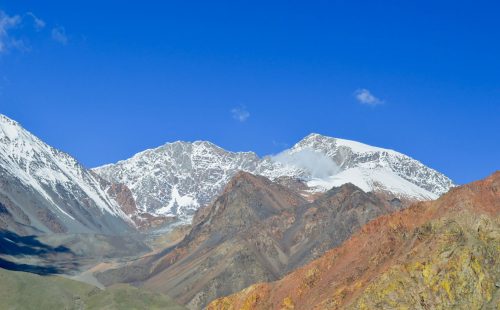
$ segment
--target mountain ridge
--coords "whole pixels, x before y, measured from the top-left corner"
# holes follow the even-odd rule
[[[25,129],[17,122],[5,116],[0,114],[0,175],[2,179],[0,183],[0,202],[6,211],[2,214],[0,223],[3,228],[25,233],[53,232],[102,233],[125,233],[134,229],[134,225],[127,215],[123,212],[117,202],[110,198],[96,176],[68,154],[50,146]]]
[[[455,185],[450,179],[406,155],[396,151],[367,145],[359,142],[328,137],[313,133],[307,136],[292,147],[276,155],[260,157],[255,152],[235,152],[227,151],[211,142],[200,140],[194,142],[178,141],[140,152],[128,159],[91,169],[110,182],[125,184],[130,188],[141,212],[178,217],[189,223],[196,209],[211,203],[233,176],[240,170],[267,177],[273,180],[283,177],[301,180],[310,188],[303,193],[324,192],[331,188],[350,182],[367,191],[387,192],[399,198],[414,200],[424,200],[436,198]]]
[[[230,310],[237,309],[386,309],[398,308],[419,309],[497,309],[500,305],[499,271],[500,243],[500,170],[485,179],[455,188],[437,200],[417,203],[406,209],[378,217],[369,222],[338,247],[331,249],[319,258],[287,275],[276,282],[255,284],[235,294],[215,300],[209,305],[208,309]]]
[[[239,171],[229,182],[222,193],[207,210],[198,210],[204,214],[197,216],[190,231],[179,243],[152,256],[97,274],[97,278],[105,285],[122,282],[129,283],[137,283],[159,292],[168,293],[178,301],[194,309],[202,308],[212,299],[245,287],[252,283],[274,279],[278,279],[287,273],[317,257],[332,247],[337,245],[370,219],[404,207],[383,200],[373,193],[366,193],[354,185],[346,184],[319,195],[313,202],[309,202],[297,192],[265,177]]]

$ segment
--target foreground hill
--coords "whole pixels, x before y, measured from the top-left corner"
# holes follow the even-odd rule
[[[193,309],[199,309],[215,298],[233,293],[256,282],[277,280],[289,272],[311,261],[333,247],[338,245],[369,220],[383,214],[397,210],[402,207],[397,199],[391,202],[385,201],[372,193],[366,193],[352,184],[346,184],[322,194],[312,203],[306,201],[301,195],[290,189],[261,176],[257,176],[241,171],[229,183],[220,197],[208,208],[195,217],[192,230],[178,245],[162,252],[119,268],[102,273],[97,276],[102,283],[109,284],[122,282],[133,283],[140,283],[146,287],[159,292],[167,293],[181,303],[186,304]]]
[[[256,284],[236,294],[213,301],[207,309],[500,309],[500,171],[485,179],[454,189],[436,201],[419,203],[405,210],[380,217],[370,222],[341,246],[330,251],[318,259],[275,282]]]
[[[154,309],[177,310],[185,309],[167,296],[142,290],[126,285],[118,285],[102,290],[87,284],[56,276],[41,276],[29,273],[9,271],[0,268],[0,300],[2,309],[48,310],[57,309],[118,309]]]

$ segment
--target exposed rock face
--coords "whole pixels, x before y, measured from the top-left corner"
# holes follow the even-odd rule
[[[130,215],[137,213],[137,208],[132,193],[126,185],[120,184],[111,184],[107,191],[108,194],[113,198],[114,198],[121,208],[121,209],[125,214]]]
[[[99,180],[72,157],[49,146],[23,128],[16,122],[0,114],[0,201],[2,213],[0,217],[0,228],[24,234],[31,234],[51,232],[121,234],[129,233],[134,230],[132,223],[114,200],[110,198],[100,186]]]
[[[137,204],[138,212],[154,215],[174,216],[189,222],[198,208],[210,204],[221,193],[225,186],[238,171],[244,171],[267,177],[274,181],[287,182],[291,186],[303,186],[289,181],[298,179],[306,186],[310,196],[314,197],[314,192],[323,192],[347,183],[351,183],[366,191],[386,192],[401,199],[420,200],[435,199],[453,186],[452,181],[442,174],[403,154],[391,150],[374,147],[352,141],[311,134],[291,148],[276,156],[269,156],[262,158],[251,152],[229,152],[209,142],[201,141],[168,143],[158,148],[144,151],[127,160],[93,169],[110,182],[125,184],[131,189]]]
[[[254,285],[236,294],[213,301],[207,309],[393,309],[397,308],[412,309],[500,309],[500,289],[497,284],[500,276],[500,171],[486,179],[456,188],[436,201],[417,204],[405,210],[380,217],[370,222],[341,246],[330,251],[318,259],[275,282]]]
[[[284,232],[281,242],[283,248],[289,249],[290,259],[285,273],[287,273],[319,256],[333,247],[338,245],[360,228],[363,224],[380,215],[399,210],[402,206],[393,206],[388,202],[380,199],[372,193],[366,193],[357,187],[349,183],[338,188],[334,188],[318,198],[314,202],[298,207],[294,216],[294,223]]]
[[[154,215],[147,213],[139,212],[137,208],[135,200],[131,191],[126,185],[117,183],[112,183],[104,179],[94,172],[90,172],[99,180],[102,189],[114,200],[125,214],[134,222],[136,227],[141,230],[145,230],[157,227],[169,222],[177,220],[173,217],[169,217],[160,215]]]
[[[202,209],[203,214],[196,217],[191,231],[176,247],[168,249],[157,255],[127,266],[98,275],[101,282],[109,284],[116,282],[143,282],[146,287],[168,294],[193,309],[199,309],[215,298],[232,293],[254,283],[279,279],[287,273],[319,256],[332,247],[338,245],[367,221],[375,217],[399,209],[379,199],[376,195],[364,192],[353,184],[347,184],[329,191],[310,204],[303,197],[290,189],[260,176],[239,172],[229,183],[220,197],[208,209]]]
[[[156,215],[165,215],[182,217],[189,221],[196,210],[201,206],[209,204],[221,191],[232,176],[241,170],[247,171],[256,169],[260,161],[254,153],[234,153],[228,152],[208,142],[196,142],[192,143],[180,142],[175,142],[153,150],[148,150],[140,153],[128,160],[94,169],[99,174],[104,178],[112,182],[125,184],[132,190],[140,212],[150,213]]]
[[[36,230],[32,228],[31,223],[30,217],[18,206],[13,202],[6,195],[0,194],[0,228],[3,230],[7,230],[14,231],[20,234],[25,235],[31,233]],[[62,232],[63,229],[55,229],[55,232]],[[4,181],[0,180],[0,185],[1,187]]]

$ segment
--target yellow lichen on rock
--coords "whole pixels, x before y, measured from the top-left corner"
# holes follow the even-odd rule
[[[463,215],[452,221],[438,221],[420,231],[428,231],[431,226],[436,233],[423,238],[417,255],[411,262],[400,265],[395,265],[376,279],[364,290],[353,304],[351,308],[387,308],[391,309],[416,308],[449,309],[453,308],[464,309],[479,309],[491,300],[495,289],[495,280],[500,272],[500,262],[499,239],[485,238],[485,235],[494,235],[494,233],[487,233],[479,231],[470,223],[475,221],[469,216]],[[488,225],[490,232],[499,231],[498,220],[495,225]]]
[[[232,305],[230,299],[226,297],[218,299],[211,303],[207,309],[212,310],[230,310],[232,309]]]
[[[295,306],[292,299],[289,297],[285,297],[282,303],[282,310],[290,310],[295,309]]]

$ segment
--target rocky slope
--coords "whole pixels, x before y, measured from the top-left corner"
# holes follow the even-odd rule
[[[24,129],[16,122],[0,114],[0,229],[12,231],[22,234],[53,233],[88,233],[123,234],[134,230],[132,222],[121,209],[116,201],[110,197],[102,187],[98,178],[69,155],[51,147]]]
[[[309,192],[323,192],[335,186],[351,183],[366,191],[387,192],[401,199],[420,200],[435,199],[453,186],[452,181],[442,174],[403,154],[390,150],[370,146],[357,142],[311,134],[291,148],[275,156],[258,157],[255,153],[249,152],[232,153],[225,150],[209,142],[199,141],[191,143],[181,142],[168,143],[158,148],[145,151],[137,154],[131,158],[117,163],[96,168],[93,170],[110,182],[126,184],[132,192],[138,207],[138,212],[178,217],[188,222],[199,207],[210,204],[222,191],[225,186],[238,171],[244,171],[268,177],[273,180],[285,177],[302,180],[309,188]]]
[[[275,282],[256,284],[236,294],[216,300],[209,305],[208,309],[500,309],[500,171],[485,179],[452,190],[436,201],[419,203],[403,211],[380,217],[370,222],[341,246],[328,252],[320,258]]]
[[[150,289],[166,293],[193,309],[199,309],[215,298],[232,293],[254,283],[279,279],[287,273],[319,256],[329,249],[339,244],[370,219],[401,208],[401,204],[381,200],[374,193],[366,193],[352,184],[347,184],[324,193],[312,203],[308,202],[300,195],[288,188],[261,176],[257,176],[244,172],[239,172],[229,183],[222,194],[208,209],[204,209],[195,218],[192,230],[179,244],[160,253],[117,269],[107,271],[96,276],[102,283],[109,284],[120,282],[139,283]]]
[[[110,182],[104,179],[94,172],[91,171],[92,175],[99,181],[101,187],[111,199],[115,201],[123,212],[133,221],[137,229],[144,231],[151,229],[176,220],[175,217],[162,215],[157,215],[139,211],[134,197],[130,189],[124,184]]]
[[[132,191],[140,211],[158,215],[165,215],[176,216],[189,221],[194,213],[200,206],[207,205],[218,195],[231,178],[239,171],[256,171],[261,164],[261,160],[253,153],[234,153],[226,151],[209,142],[198,141],[193,143],[183,142],[176,142],[167,144],[159,148],[145,151],[135,155],[131,159],[119,162],[115,165],[107,165],[93,170],[103,177],[112,182],[126,184]]]

